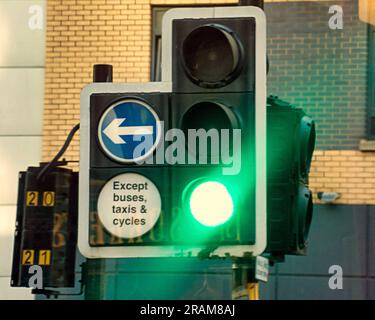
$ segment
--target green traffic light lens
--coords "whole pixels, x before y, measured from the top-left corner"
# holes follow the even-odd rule
[[[190,211],[196,220],[201,224],[208,227],[214,227],[222,224],[228,221],[231,217],[233,213],[233,200],[228,190],[222,183],[214,181],[207,181],[209,182],[204,182],[196,186],[191,193],[189,201]]]

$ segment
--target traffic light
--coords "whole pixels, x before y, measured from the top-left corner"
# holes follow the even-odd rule
[[[301,109],[295,108],[275,97],[269,97],[267,111],[267,120],[268,124],[267,135],[267,209],[268,213],[267,220],[268,237],[266,252],[277,258],[282,258],[287,254],[300,255],[306,253],[307,239],[312,218],[312,195],[308,188],[308,178],[315,142],[315,123]]]
[[[266,212],[262,203],[265,190],[261,190],[261,185],[265,186],[265,170],[260,159],[265,159],[265,105],[257,105],[256,99],[266,94],[260,90],[256,90],[257,81],[262,82],[262,77],[255,73],[261,67],[265,78],[265,52],[263,52],[263,67],[257,47],[262,41],[256,33],[257,28],[262,28],[253,17],[225,17],[215,12],[212,18],[172,19],[172,79],[171,116],[172,127],[181,129],[187,139],[185,164],[177,164],[171,168],[172,180],[172,205],[175,214],[173,219],[175,242],[218,247],[225,246],[228,254],[232,254],[232,249],[227,247],[241,246],[239,257],[247,252],[256,255],[263,252],[266,243],[259,238],[260,234],[266,235],[266,231],[257,221]],[[258,130],[261,126],[264,135]],[[166,18],[171,20],[172,13]]]
[[[235,7],[213,8],[175,9],[166,12],[163,22],[162,82],[134,84],[96,83],[87,86],[81,93],[81,128],[79,234],[79,249],[88,258],[131,257],[194,256],[209,248],[210,253],[221,256],[260,255],[266,247],[266,42],[265,18],[263,11],[255,7]],[[111,79],[111,75],[102,78]]]
[[[30,287],[29,280],[35,272],[29,272],[31,267],[36,265],[40,267],[43,287],[74,287],[76,250],[77,240],[78,200],[78,174],[68,169],[55,167],[48,170],[43,176],[39,175],[46,165],[39,167],[29,167],[26,172],[21,172],[19,176],[19,182],[16,224],[11,281],[11,287]]]

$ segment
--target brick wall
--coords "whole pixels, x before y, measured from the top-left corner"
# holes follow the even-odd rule
[[[317,149],[358,149],[359,140],[366,137],[367,72],[368,60],[367,25],[359,20],[358,13],[358,2],[351,0],[344,1],[312,2],[278,3],[266,4],[265,8],[268,22],[268,49],[270,60],[270,71],[268,79],[268,90],[270,94],[276,94],[291,103],[304,108],[316,121],[317,131]],[[342,6],[344,13],[344,30],[331,30],[328,25],[328,21],[331,16],[328,12],[329,7],[334,4]]]
[[[84,85],[92,82],[92,65],[98,63],[108,63],[114,65],[114,82],[149,82],[151,54],[151,5],[178,5],[190,3],[208,4],[217,3],[236,2],[229,0],[186,1],[144,0],[48,0],[47,7],[47,37],[45,81],[45,102],[43,140],[43,159],[48,160],[55,154],[65,139],[68,132],[79,120],[79,94]],[[77,134],[65,156],[71,160],[79,160],[79,137]]]
[[[318,3],[300,2],[266,4],[268,19],[268,40],[271,68],[268,81],[269,92],[304,108],[317,121],[318,135],[318,150],[315,154],[311,177],[312,191],[333,191],[343,193],[339,203],[348,204],[375,204],[375,181],[375,154],[355,151],[358,147],[358,139],[364,136],[365,124],[367,57],[365,25],[358,22],[356,1],[349,0],[339,1],[332,2],[322,1]],[[79,120],[79,95],[83,86],[92,81],[92,65],[98,63],[109,63],[114,65],[114,82],[128,82],[149,81],[151,54],[151,5],[168,5],[236,3],[231,0],[200,1],[186,0],[48,0],[47,11],[47,37],[45,83],[45,102],[43,136],[43,160],[49,160],[54,156],[64,141],[68,132]],[[345,20],[344,31],[334,31],[327,29],[329,4],[341,4],[344,8]],[[79,160],[79,134],[65,155],[69,160]]]
[[[321,191],[330,192],[338,192],[342,196],[334,203],[341,204],[375,204],[375,153],[371,152],[363,152],[352,150],[319,150],[314,152],[314,159],[310,173],[310,186],[314,194],[314,198],[315,202],[319,202],[316,197],[316,193]]]

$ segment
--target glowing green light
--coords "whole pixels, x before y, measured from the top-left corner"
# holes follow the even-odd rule
[[[233,213],[233,201],[231,196],[226,187],[221,183],[213,181],[204,182],[195,187],[191,194],[189,203],[191,212],[195,219],[203,225],[211,227],[217,226],[222,224],[229,220]]]

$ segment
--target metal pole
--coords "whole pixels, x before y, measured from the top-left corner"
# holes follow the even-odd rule
[[[264,9],[264,0],[239,0],[239,5],[242,6],[256,6],[261,8]]]
[[[113,69],[112,65],[106,64],[95,64],[93,67],[93,82],[112,82],[113,80]]]

